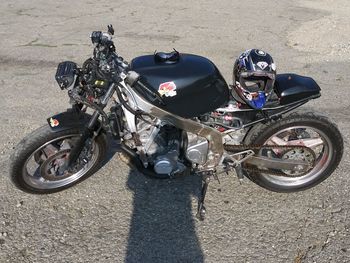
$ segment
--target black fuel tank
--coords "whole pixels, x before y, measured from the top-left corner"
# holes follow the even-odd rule
[[[145,96],[146,99],[155,105],[176,115],[186,118],[192,118],[214,110],[227,102],[229,98],[229,89],[224,79],[214,64],[209,60],[200,56],[188,54],[181,54],[174,60],[157,60],[155,55],[149,55],[137,57],[132,60],[130,65],[131,69],[141,75],[141,81],[155,92],[157,92],[163,97],[164,105],[151,101]]]

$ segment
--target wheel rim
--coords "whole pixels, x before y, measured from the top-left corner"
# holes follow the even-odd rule
[[[285,187],[296,187],[307,184],[320,176],[327,168],[333,156],[333,147],[330,138],[322,131],[316,128],[308,126],[292,126],[277,132],[271,136],[265,141],[264,145],[300,145],[309,147],[315,154],[316,158],[314,161],[314,167],[309,171],[307,173],[300,176],[290,177],[279,176],[262,173],[260,176],[271,183]],[[261,150],[259,154],[264,155]]]
[[[23,178],[26,183],[33,188],[45,190],[46,189],[53,189],[63,187],[77,181],[87,173],[95,164],[98,158],[100,150],[98,144],[94,141],[92,142],[91,149],[85,164],[77,165],[76,171],[69,173],[65,171],[65,167],[67,164],[70,148],[78,138],[79,134],[62,136],[54,139],[42,145],[33,152],[27,160],[23,168]],[[86,150],[86,146],[84,150]]]

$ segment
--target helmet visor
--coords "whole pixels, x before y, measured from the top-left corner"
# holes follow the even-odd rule
[[[245,71],[240,74],[240,76],[244,78],[257,77],[266,77],[273,80],[275,79],[275,74],[273,73],[268,72],[264,71],[252,71],[254,72],[249,71]]]
[[[242,79],[241,84],[247,91],[252,92],[256,92],[264,90],[265,86],[265,81],[261,80],[253,80],[255,81],[249,80],[243,80]]]

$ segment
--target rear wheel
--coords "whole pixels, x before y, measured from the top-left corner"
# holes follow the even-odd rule
[[[45,125],[32,132],[19,143],[11,157],[10,174],[12,182],[20,189],[27,192],[42,194],[56,192],[67,188],[83,180],[94,173],[98,168],[104,157],[106,150],[106,138],[104,134],[99,135],[94,141],[88,140],[76,163],[68,167],[68,158],[71,150],[82,132],[79,128],[73,128],[57,132],[53,132],[49,126]]]
[[[286,176],[277,175],[272,173],[268,173],[252,171],[246,171],[246,176],[255,183],[269,190],[280,192],[290,192],[303,190],[315,186],[331,175],[338,165],[341,159],[343,152],[343,139],[337,127],[325,117],[314,113],[293,113],[280,120],[271,123],[261,124],[253,128],[245,140],[245,144],[264,145],[283,145],[287,146],[294,145],[305,146],[309,148],[292,149],[284,151],[270,151],[262,150],[258,152],[259,155],[267,157],[273,155],[274,158],[296,160],[300,160],[312,163],[313,168],[305,173],[294,171],[281,170]]]

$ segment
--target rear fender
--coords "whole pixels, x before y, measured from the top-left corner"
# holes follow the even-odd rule
[[[287,74],[278,74],[276,77],[275,86],[274,88],[279,100],[280,105],[285,105],[296,102],[308,99],[312,99],[317,98],[321,96],[320,89],[319,85],[312,78],[289,73]]]

